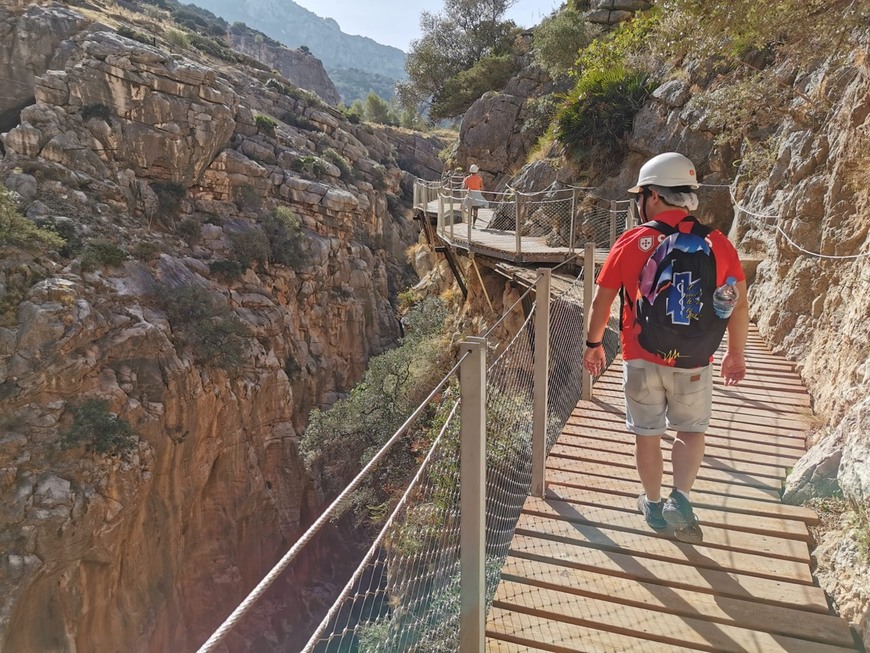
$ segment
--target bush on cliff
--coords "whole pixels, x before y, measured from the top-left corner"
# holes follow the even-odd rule
[[[128,422],[109,410],[107,400],[91,399],[86,401],[76,409],[72,424],[68,430],[61,434],[61,443],[66,449],[84,444],[87,449],[103,455],[121,456],[133,450],[136,445],[136,435]]]
[[[308,465],[321,468],[325,489],[331,494],[340,491],[389,439],[403,422],[420,404],[449,368],[449,348],[445,345],[441,332],[447,310],[438,298],[429,298],[413,309],[406,319],[407,334],[399,347],[371,359],[363,380],[354,387],[348,396],[338,401],[327,411],[314,410],[302,441],[302,448]],[[360,518],[373,521],[381,511],[377,508],[391,499],[391,490],[402,487],[417,465],[416,443],[422,435],[419,431],[405,435],[373,473],[351,502]],[[435,406],[429,412],[434,415]]]
[[[57,250],[63,247],[65,240],[53,230],[39,228],[35,223],[20,214],[12,193],[0,184],[0,246],[13,246],[32,251],[38,251],[48,249]]]

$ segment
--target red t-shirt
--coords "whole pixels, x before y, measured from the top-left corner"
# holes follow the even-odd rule
[[[664,234],[653,228],[640,225],[622,234],[613,246],[597,277],[597,285],[611,289],[626,288],[627,293],[636,294],[641,270],[661,240],[665,238]],[[727,277],[734,277],[739,281],[745,281],[745,276],[737,252],[725,235],[720,230],[713,230],[708,237],[716,262],[717,287],[725,283]],[[662,364],[662,359],[641,347],[638,341],[639,325],[635,324],[634,301],[624,301],[621,333],[624,360],[641,359]],[[687,214],[681,210],[670,210],[656,215],[655,219],[675,227]]]
[[[470,190],[474,190],[481,191],[483,187],[483,182],[482,177],[475,173],[473,173],[464,178],[463,183],[464,188]]]

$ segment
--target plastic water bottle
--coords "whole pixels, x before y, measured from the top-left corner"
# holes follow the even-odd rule
[[[739,292],[736,286],[736,277],[728,277],[725,284],[717,288],[713,294],[713,307],[716,314],[719,318],[729,318],[737,302],[739,296]]]

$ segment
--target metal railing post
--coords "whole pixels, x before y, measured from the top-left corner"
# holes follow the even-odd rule
[[[449,233],[451,244],[454,244],[454,226],[455,220],[454,197],[454,193],[451,189],[449,197]]]
[[[616,224],[617,202],[612,200],[610,203],[610,223],[609,244],[609,248],[612,248],[615,242],[616,238],[617,225]]]
[[[575,223],[576,201],[577,189],[572,187],[571,192],[570,218],[569,241],[569,254],[574,254],[574,239]]]
[[[546,487],[546,450],[547,438],[550,322],[550,302],[551,270],[547,268],[539,268],[536,286],[534,362],[533,429],[532,452],[532,479],[531,490],[533,496],[544,498]]]
[[[437,230],[439,236],[444,237],[444,200],[443,195],[439,194],[437,197],[438,205]]]
[[[521,231],[522,219],[521,215],[522,211],[522,203],[520,194],[517,192],[515,195],[515,212],[516,214],[515,249],[516,256],[519,258],[521,254]]]
[[[486,398],[486,339],[471,336],[461,343],[459,355],[466,356],[460,366],[460,435],[461,441],[460,464],[460,650],[464,653],[483,653],[485,644],[485,454],[486,426],[485,402]]]
[[[627,231],[634,227],[637,223],[637,207],[635,201],[630,201],[626,216],[626,231]]]
[[[585,246],[584,257],[584,265],[583,269],[584,279],[583,312],[583,335],[584,341],[588,340],[588,336],[592,303],[594,295],[595,269],[594,255],[595,255],[595,242],[587,242]],[[584,400],[592,400],[592,378],[590,373],[584,367],[582,373],[582,387],[581,398]]]

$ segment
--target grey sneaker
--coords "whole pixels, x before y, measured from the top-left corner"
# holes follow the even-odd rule
[[[663,518],[662,513],[663,502],[661,500],[657,502],[650,502],[647,498],[645,494],[641,494],[638,499],[638,509],[644,517],[648,525],[655,531],[662,531],[667,529],[668,525]]]
[[[703,534],[697,518],[694,513],[691,502],[674,489],[662,509],[662,516],[665,522],[674,528],[674,535],[678,540],[689,543],[699,543],[703,541]]]

